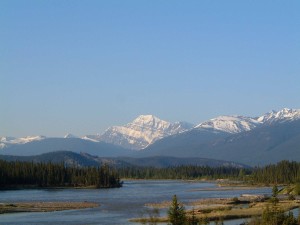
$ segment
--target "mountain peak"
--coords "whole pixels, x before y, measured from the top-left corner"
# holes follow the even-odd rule
[[[151,115],[140,115],[135,119],[131,122],[123,126],[113,126],[107,129],[101,137],[100,139],[105,142],[110,143],[132,149],[139,150],[144,148],[155,141],[170,135],[178,133],[187,130],[187,126],[182,123],[172,123],[162,120],[155,116]]]
[[[78,137],[70,133],[68,133],[63,137],[66,138],[78,138]]]
[[[139,116],[130,123],[128,124],[141,124],[145,125],[146,124],[153,125],[159,123],[170,124],[169,122],[162,120],[159,118],[153,115],[141,115]]]
[[[270,124],[276,122],[280,122],[291,121],[295,120],[300,119],[300,109],[294,109],[284,108],[281,110],[277,111],[273,110],[270,112],[265,114],[257,119],[258,121],[263,123]]]
[[[127,127],[131,127],[136,126],[145,128],[146,127],[150,129],[155,129],[162,130],[167,129],[170,127],[171,123],[160,119],[158,117],[151,115],[140,115],[130,123],[124,126]]]
[[[141,115],[137,117],[134,121],[137,120],[143,120],[147,121],[157,119],[155,120],[160,120],[160,119],[153,115],[149,114],[147,115]]]

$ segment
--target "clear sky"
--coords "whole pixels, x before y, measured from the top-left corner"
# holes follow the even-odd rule
[[[62,136],[67,133],[78,135],[101,133],[109,126],[125,124],[141,114],[152,114],[169,121],[188,121],[196,124],[219,115],[239,114],[249,116],[258,116],[273,109],[278,110],[284,107],[300,109],[300,1],[254,0],[237,1],[183,0],[125,0],[90,0],[86,1],[66,0],[41,1],[37,0],[0,0],[0,136],[22,136],[33,135]]]

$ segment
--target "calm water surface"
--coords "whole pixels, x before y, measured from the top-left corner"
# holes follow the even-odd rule
[[[81,201],[96,202],[102,205],[94,209],[70,210],[57,212],[37,213],[17,213],[0,215],[0,224],[10,225],[17,224],[31,225],[40,224],[49,224],[92,225],[101,224],[105,225],[116,224],[127,224],[136,225],[127,221],[134,217],[140,217],[146,210],[145,203],[152,203],[171,200],[173,195],[176,194],[180,202],[187,203],[200,198],[231,197],[239,196],[242,194],[271,194],[271,188],[262,188],[251,190],[236,190],[232,191],[212,190],[208,189],[217,187],[215,183],[194,182],[162,180],[156,181],[150,180],[135,180],[133,181],[125,181],[122,188],[112,189],[69,189],[47,190],[28,190],[0,191],[0,203],[6,203],[26,201],[49,201],[53,202],[58,201]],[[240,224],[241,220],[224,223],[230,225]]]

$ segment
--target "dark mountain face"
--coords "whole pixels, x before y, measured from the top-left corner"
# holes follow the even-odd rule
[[[262,165],[273,163],[286,159],[287,160],[295,160],[300,161],[300,120],[281,123],[280,122],[269,125],[260,126],[252,130],[232,135],[224,134],[217,134],[198,132],[188,132],[163,139],[155,143],[144,150],[140,153],[148,156],[161,155],[179,157],[195,157],[210,158],[222,160],[226,160],[238,162],[253,166]]]
[[[145,149],[140,151],[136,155],[141,157],[150,156],[154,156],[158,155],[163,156],[186,157],[192,157],[196,156],[198,151],[194,151],[193,149],[197,149],[202,146],[209,144],[207,143],[212,143],[223,138],[232,135],[225,132],[218,131],[211,129],[194,129],[189,131],[175,135],[170,136],[160,140],[151,145]]]
[[[58,151],[56,152],[51,152],[39,155],[29,156],[20,156],[4,155],[0,155],[0,159],[8,161],[22,161],[39,163],[42,162],[50,162],[58,164],[63,162],[65,165],[70,166],[77,166],[81,167],[84,166],[99,166],[99,163],[96,161],[87,157],[85,157],[80,154],[68,151]]]
[[[262,126],[248,132],[241,133],[236,135],[225,138],[214,145],[208,145],[202,152],[200,148],[198,153],[213,156],[212,158],[237,161],[254,166],[278,162],[282,160],[293,160],[300,161],[300,120],[290,122]]]
[[[121,147],[115,146],[111,144],[100,142],[93,142],[77,138],[48,138],[43,140],[39,141],[30,142],[25,144],[20,144],[12,145],[0,150],[0,154],[10,155],[27,156],[40,154],[57,151],[71,151],[79,153],[84,152],[91,154],[105,157],[120,156],[131,154],[131,150],[128,150]]]
[[[188,165],[199,166],[220,167],[228,167],[245,168],[249,167],[249,166],[239,163],[221,160],[217,160],[204,158],[195,157],[185,158],[162,156],[155,156],[151,157],[140,158],[120,157],[116,158],[120,161],[125,162],[132,165],[143,167],[152,167],[161,168],[172,167]]]
[[[68,166],[84,167],[85,166],[97,166],[107,164],[111,166],[116,168],[137,166],[140,167],[149,167],[164,168],[172,166],[189,165],[202,166],[219,167],[221,166],[226,167],[247,168],[248,166],[238,163],[220,160],[207,159],[199,158],[185,158],[167,157],[161,156],[142,158],[118,157],[101,157],[95,156],[85,153],[78,153],[67,151],[58,151],[56,152],[51,152],[39,155],[31,156],[22,156],[0,155],[0,159],[10,161],[18,161],[37,162],[42,162],[63,163]]]

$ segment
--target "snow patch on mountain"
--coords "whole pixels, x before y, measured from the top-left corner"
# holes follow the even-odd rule
[[[272,111],[263,115],[263,116],[257,118],[257,122],[258,121],[265,124],[272,124],[277,122],[281,122],[279,123],[285,122],[292,121],[300,119],[300,109],[293,109],[285,108],[279,111]]]
[[[82,138],[82,139],[94,142],[99,142],[101,138],[102,137],[98,134],[94,135],[87,135],[83,137]]]
[[[250,117],[240,116],[220,116],[215,118],[214,118],[199,124],[194,128],[199,129],[212,129],[225,132],[234,134],[235,133],[239,133],[244,131],[248,131],[256,127],[262,123],[260,122],[255,119]]]
[[[69,133],[65,135],[64,138],[78,138],[78,137],[70,133]]]
[[[38,141],[42,140],[46,138],[45,136],[28,136],[26,137],[17,138],[13,137],[1,137],[0,140],[0,148],[4,148],[10,145],[15,144],[23,144],[34,141]]]

